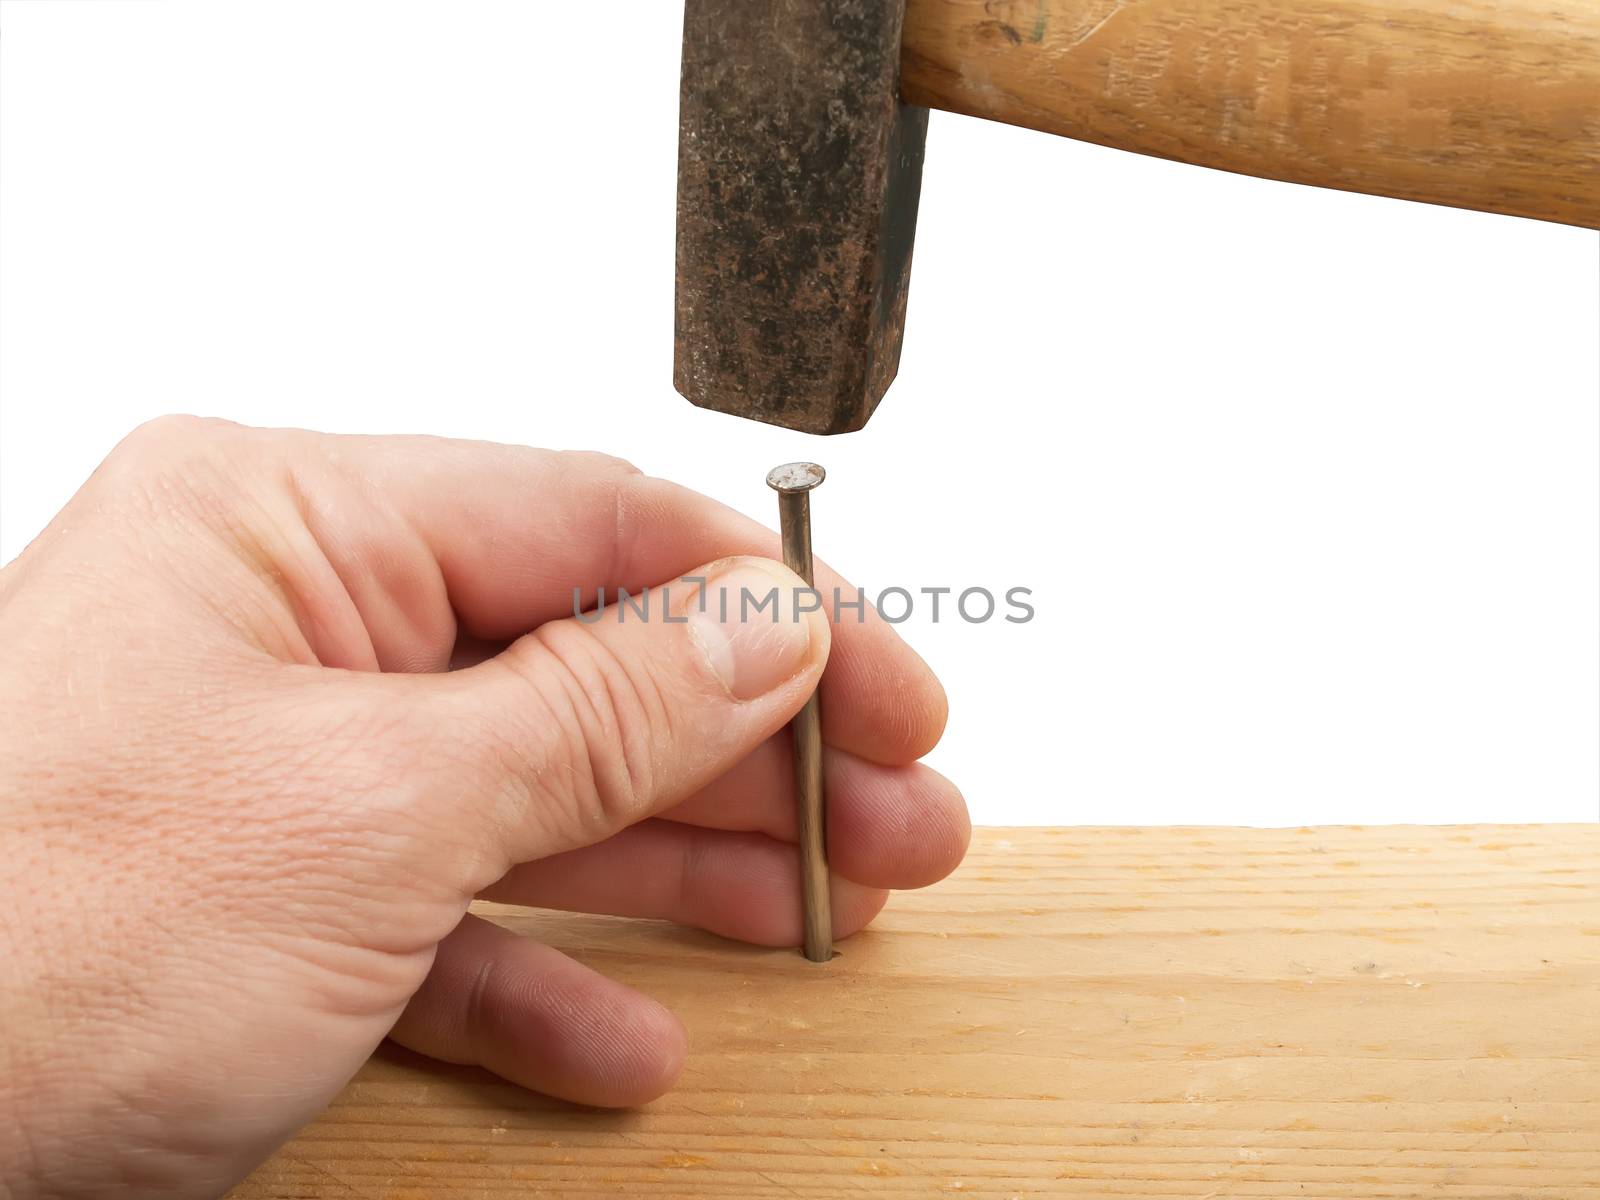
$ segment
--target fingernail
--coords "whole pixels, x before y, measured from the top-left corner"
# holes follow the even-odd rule
[[[826,637],[825,617],[804,611],[815,599],[805,596],[800,579],[778,563],[751,559],[711,577],[705,589],[703,602],[691,605],[689,627],[718,678],[735,699],[748,700],[766,694],[803,670],[810,660],[812,639],[820,624],[822,637]]]

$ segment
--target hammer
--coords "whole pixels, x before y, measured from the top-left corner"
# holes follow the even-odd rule
[[[864,427],[899,368],[928,113],[935,107],[1128,150],[1251,175],[1600,228],[1600,4],[1592,0],[686,0],[680,109],[675,386],[696,405],[810,433],[834,434]]]

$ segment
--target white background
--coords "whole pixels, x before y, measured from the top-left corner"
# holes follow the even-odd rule
[[[961,782],[980,822],[1263,823],[1595,819],[1600,788],[1600,243],[1594,232],[1234,177],[934,113],[902,375],[865,433],[817,440],[691,409],[670,387],[679,5],[660,0],[565,3],[7,2],[0,6],[0,559],[13,558],[121,435],[140,420],[173,409],[343,431],[423,432],[611,451],[772,521],[765,469],[788,458],[818,458],[831,474],[815,501],[818,552],[865,586],[1031,586],[1038,615],[1028,626],[912,620],[902,628],[948,682],[953,716],[934,763]]]

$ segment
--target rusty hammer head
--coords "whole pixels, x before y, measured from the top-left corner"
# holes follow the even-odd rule
[[[810,433],[829,434],[861,429],[895,376],[899,363],[928,112],[899,102],[899,70],[904,0],[687,0],[681,90],[678,200],[675,386],[696,405]]]

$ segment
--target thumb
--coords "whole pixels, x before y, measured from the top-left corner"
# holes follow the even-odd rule
[[[630,598],[608,597],[599,610],[542,625],[487,663],[442,677],[445,728],[458,734],[455,762],[464,754],[475,769],[478,794],[492,806],[487,826],[503,844],[493,848],[508,866],[596,842],[687,797],[729,769],[792,718],[816,687],[830,648],[831,629],[818,597],[797,575],[773,560],[741,556],[712,563],[700,571]]]

